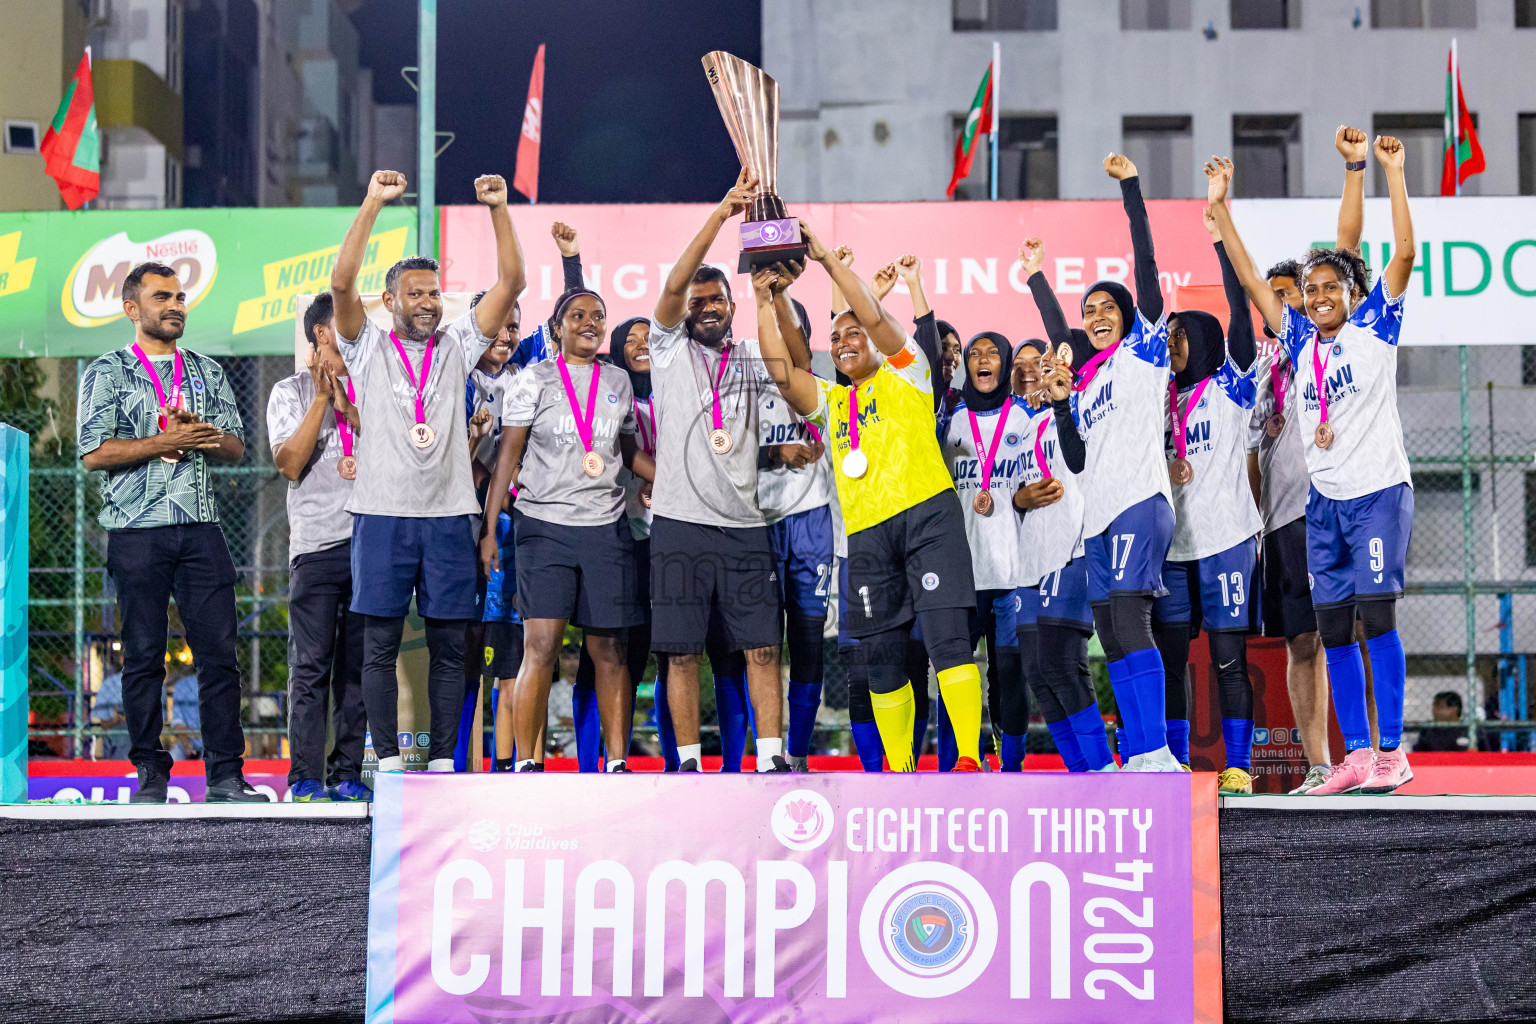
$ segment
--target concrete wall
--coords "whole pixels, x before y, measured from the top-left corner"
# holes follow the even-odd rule
[[[0,62],[0,118],[37,122],[39,145],[64,95],[66,85],[79,63],[87,39],[78,3],[26,3],[8,5],[5,12],[6,36],[13,40],[25,40],[27,44],[7,47],[6,59]],[[0,211],[63,209],[56,183],[44,173],[44,161],[41,155],[0,153]]]

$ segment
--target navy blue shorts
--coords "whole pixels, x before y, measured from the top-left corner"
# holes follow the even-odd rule
[[[1160,493],[1143,500],[1122,511],[1101,534],[1084,538],[1085,555],[1088,565],[1090,602],[1095,605],[1105,603],[1113,596],[1156,596],[1165,592],[1161,572],[1171,542],[1174,526],[1174,515],[1171,505]]]
[[[477,605],[479,577],[475,517],[468,515],[440,517],[403,517],[354,514],[351,555],[353,586],[351,612],[382,617],[403,617],[408,613],[414,592],[418,614],[426,618],[455,619],[478,619],[481,611]]]
[[[626,518],[602,526],[575,526],[541,520],[514,510],[514,528],[517,546],[518,610],[525,622],[532,619],[560,619],[587,629],[617,630],[644,623],[633,537]]]
[[[973,650],[990,625],[992,634],[987,637],[989,651],[1003,647],[1014,648],[1018,644],[1016,623],[1019,599],[1016,590],[986,590],[977,592],[975,609],[970,616],[970,639]]]
[[[792,514],[768,527],[779,580],[781,599],[786,611],[794,610],[809,618],[824,619],[827,611],[833,562],[833,534],[830,507],[823,506]]]
[[[1406,555],[1411,534],[1414,508],[1413,492],[1408,484],[1398,484],[1357,498],[1339,501],[1323,497],[1315,488],[1310,488],[1306,517],[1310,585],[1314,609],[1327,609],[1358,599],[1391,599],[1403,596]]]
[[[1165,563],[1162,576],[1169,593],[1154,599],[1153,617],[1158,622],[1199,624],[1208,632],[1251,632],[1258,623],[1261,591],[1257,575],[1257,547],[1255,539],[1251,538],[1223,551],[1194,561]]]
[[[1080,555],[1065,566],[1045,576],[1038,586],[1020,588],[1014,592],[1019,602],[1017,624],[1020,628],[1041,624],[1072,627],[1089,631],[1093,629],[1092,613],[1088,591],[1087,555]]]
[[[482,621],[487,622],[520,623],[521,619],[516,609],[515,600],[517,589],[516,575],[515,542],[512,518],[508,512],[502,511],[499,516],[496,531],[496,539],[499,557],[499,568],[492,572],[486,582]]]

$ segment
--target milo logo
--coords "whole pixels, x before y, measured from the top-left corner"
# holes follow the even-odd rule
[[[126,232],[120,232],[93,245],[83,254],[67,276],[61,298],[62,311],[69,322],[79,327],[97,327],[122,318],[122,285],[133,266],[148,261],[164,263],[174,269],[187,296],[187,307],[195,306],[210,288],[216,275],[217,257],[212,239],[202,231],[185,228],[145,242],[133,242]]]

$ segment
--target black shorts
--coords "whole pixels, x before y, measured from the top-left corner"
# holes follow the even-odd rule
[[[563,619],[582,628],[610,630],[643,624],[644,618],[639,596],[639,579],[631,530],[625,518],[604,526],[571,526],[543,521],[514,510],[518,611],[525,622],[531,619]]]
[[[494,621],[483,623],[483,639],[484,675],[497,679],[514,679],[520,670],[523,656],[523,628],[521,623]]]
[[[921,611],[948,608],[973,609],[976,601],[971,558],[959,498],[953,490],[946,490],[873,526],[849,535],[849,592],[846,598],[849,637],[861,639],[906,625]]]
[[[703,525],[656,516],[651,525],[651,596],[652,650],[672,654],[702,654],[713,610],[730,652],[780,646],[780,595],[770,535],[767,526],[734,528]]]
[[[1315,632],[1318,628],[1311,595],[1307,555],[1307,538],[1306,519],[1302,517],[1284,525],[1263,537],[1261,556],[1263,636],[1291,638],[1309,632]]]

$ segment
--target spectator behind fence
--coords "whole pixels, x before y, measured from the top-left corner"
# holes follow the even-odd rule
[[[100,755],[101,759],[120,760],[126,758],[129,752],[129,742],[125,731],[126,719],[124,714],[122,694],[122,672],[120,659],[112,658],[107,665],[112,670],[102,681],[92,701],[91,721],[107,732],[102,737]]]
[[[186,295],[174,268],[149,261],[130,270],[122,285],[123,311],[136,330],[132,343],[92,361],[79,382],[77,450],[86,469],[103,471],[99,522],[107,532],[107,569],[115,584],[122,625],[122,705],[129,735],[129,758],[139,773],[133,803],[165,803],[172,757],[161,745],[169,601],[174,596],[201,681],[199,703],[209,802],[267,802],[242,778],[244,739],[240,718],[240,681],[236,657],[235,571],[213,497],[211,462],[238,463],[244,455],[243,428],[231,387],[217,362],[177,345],[187,323]]]
[[[1461,722],[1464,707],[1462,697],[1454,691],[1442,691],[1433,697],[1432,714],[1434,721],[1448,724],[1422,729],[1414,746],[1415,752],[1463,752],[1471,749],[1467,727]]]

